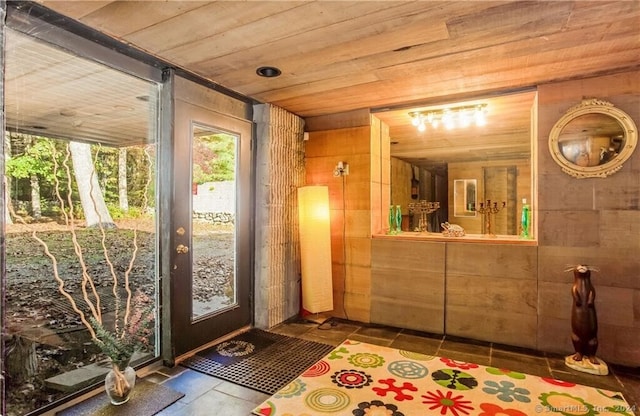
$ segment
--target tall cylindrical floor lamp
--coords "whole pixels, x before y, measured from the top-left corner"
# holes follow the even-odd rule
[[[304,311],[311,313],[318,313],[333,310],[332,271],[330,221],[328,186],[305,186],[298,189],[299,228],[300,240],[302,287],[302,307]]]

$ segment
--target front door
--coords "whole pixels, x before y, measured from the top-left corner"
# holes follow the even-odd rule
[[[251,196],[251,123],[215,112],[199,106],[176,100],[173,180],[174,178],[171,249],[171,335],[175,358],[251,323]]]

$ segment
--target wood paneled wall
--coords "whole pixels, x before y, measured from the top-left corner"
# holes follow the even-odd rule
[[[640,361],[640,248],[640,149],[636,150],[620,171],[607,178],[576,179],[562,172],[550,156],[547,143],[551,128],[567,109],[578,103],[585,97],[594,97],[609,101],[630,115],[636,125],[640,125],[640,70],[612,75],[539,86],[538,195],[539,260],[538,347],[543,350],[567,353],[572,350],[570,335],[571,288],[573,275],[564,271],[568,266],[583,263],[599,268],[599,272],[592,273],[592,281],[596,290],[596,307],[599,324],[599,344],[598,355],[607,361],[637,366]]]
[[[537,312],[537,248],[533,246],[522,246],[498,244],[470,244],[450,242],[446,248],[446,333],[469,338],[531,348],[536,348]]]
[[[388,210],[391,199],[390,146],[389,127],[375,116],[371,116],[371,195],[372,211],[371,234],[381,233],[388,229]]]
[[[439,242],[380,239],[374,238],[372,242],[372,255],[371,322],[440,334],[444,334],[445,298],[445,243]]]
[[[567,109],[586,97],[596,97],[613,102],[640,124],[640,71],[539,86],[538,122],[531,127],[537,137],[532,158],[535,191],[518,191],[519,197],[536,200],[535,209],[539,246],[523,246],[447,243],[445,261],[445,332],[457,335],[565,354],[572,353],[570,318],[572,276],[564,271],[568,265],[585,263],[600,268],[591,276],[597,292],[596,303],[600,327],[598,355],[608,362],[636,366],[640,361],[640,236],[640,149],[636,151],[621,170],[608,178],[577,179],[563,173],[549,155],[547,140],[551,128]],[[439,248],[428,247],[427,242],[372,241],[370,233],[378,228],[379,216],[388,209],[388,186],[382,187],[388,166],[374,164],[372,137],[383,137],[373,121],[371,125],[313,132],[307,146],[307,183],[327,183],[330,187],[332,206],[335,305],[342,305],[343,288],[349,318],[366,322],[389,323],[392,316],[407,317],[405,327],[427,328],[427,323],[409,317],[430,307],[437,307],[439,301],[429,300],[431,306],[420,304],[420,294],[434,293],[438,299],[442,284],[433,268],[440,261]],[[351,175],[346,178],[346,193],[343,201],[340,178],[332,177],[333,166],[340,160],[350,163]],[[401,260],[408,252],[430,252],[423,269],[419,262]],[[405,295],[411,307],[400,307]],[[335,316],[346,316],[342,310],[335,310]],[[346,247],[341,243],[344,226]],[[405,279],[417,274],[423,279]],[[392,261],[394,255],[401,259]]]
[[[306,185],[327,185],[329,189],[330,202],[334,305],[333,315],[363,322],[369,322],[371,284],[370,279],[370,243],[372,218],[375,214],[372,210],[371,195],[372,166],[371,159],[371,127],[368,121],[366,126],[332,129],[310,132],[305,148]],[[349,175],[336,177],[333,172],[339,161],[349,164]],[[331,127],[332,120],[328,119],[325,125]]]

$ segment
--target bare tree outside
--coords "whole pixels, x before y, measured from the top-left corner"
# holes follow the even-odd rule
[[[115,225],[107,208],[102,191],[99,185],[98,179],[95,171],[91,151],[91,144],[76,142],[73,141],[69,143],[69,148],[71,152],[75,177],[87,227],[91,227],[100,225],[105,228],[114,228]]]
[[[127,148],[123,147],[118,150],[118,188],[119,204],[120,208],[123,213],[127,213],[129,209],[129,206],[127,190],[128,185],[127,176]]]
[[[12,224],[12,219],[9,212],[9,208],[11,203],[10,193],[11,185],[11,179],[8,175],[3,175],[4,181],[4,187],[5,191],[4,195],[5,203],[5,214],[4,216],[5,224]],[[5,167],[7,162],[11,157],[11,142],[9,134],[5,133],[3,142],[4,146]]]

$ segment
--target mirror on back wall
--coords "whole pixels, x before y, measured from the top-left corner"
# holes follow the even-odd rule
[[[440,224],[447,222],[460,225],[468,235],[487,233],[484,216],[472,208],[490,200],[506,207],[492,217],[492,233],[509,236],[519,235],[519,215],[525,198],[530,205],[533,199],[531,160],[532,139],[531,129],[536,90],[523,92],[447,104],[381,111],[374,114],[389,126],[391,163],[391,203],[402,207],[403,215],[408,218],[403,222],[405,231],[419,231],[412,220],[417,214],[408,208],[421,201],[438,202],[440,207],[428,215],[428,232],[440,234],[443,230]],[[482,109],[482,123],[476,123],[477,110]]]
[[[637,144],[637,129],[633,120],[629,115],[609,102],[597,99],[585,99],[580,103],[570,108],[556,123],[553,127],[549,139],[549,149],[552,157],[565,173],[577,178],[606,177],[613,174],[622,168],[623,164],[632,154]]]

